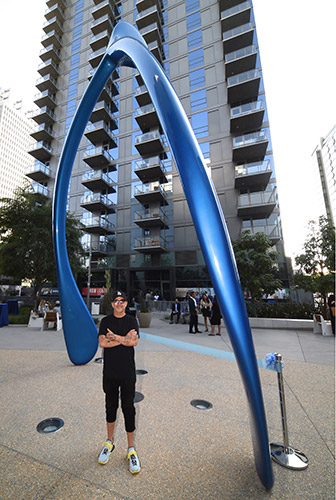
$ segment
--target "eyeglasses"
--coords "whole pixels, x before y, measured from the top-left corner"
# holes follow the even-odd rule
[[[115,303],[113,304],[121,304],[125,303],[125,300],[117,300],[113,302]]]

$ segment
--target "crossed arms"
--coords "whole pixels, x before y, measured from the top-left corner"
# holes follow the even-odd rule
[[[126,336],[121,336],[114,333],[107,327],[107,331],[106,335],[99,335],[99,347],[104,348],[114,347],[118,345],[131,346],[136,346],[138,341],[138,336],[137,332],[134,328],[128,332]]]

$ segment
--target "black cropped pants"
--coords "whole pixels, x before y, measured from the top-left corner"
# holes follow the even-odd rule
[[[119,387],[120,391],[121,406],[124,417],[126,432],[133,432],[135,429],[135,415],[136,413],[134,403],[136,379],[125,379],[127,380],[109,379],[103,378],[103,389],[105,393],[106,421],[109,423],[115,422],[117,414],[117,410],[119,405]]]

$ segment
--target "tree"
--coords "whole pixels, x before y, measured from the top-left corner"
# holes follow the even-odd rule
[[[269,239],[264,233],[260,232],[253,235],[248,231],[243,231],[239,239],[233,242],[233,249],[234,251],[242,288],[246,289],[250,292],[254,309],[254,314],[257,315],[255,305],[255,301],[263,296],[263,294],[272,294],[276,290],[282,287],[282,282],[276,278],[277,272],[276,262],[278,253],[272,249],[271,243]]]
[[[295,262],[299,269],[294,275],[294,282],[301,288],[307,291],[320,294],[322,298],[323,314],[327,318],[327,294],[335,290],[335,228],[328,218],[321,216],[318,221],[309,221],[308,226],[308,235],[303,246],[304,252],[295,258]]]
[[[51,228],[52,216],[52,208],[50,203],[43,197],[37,194],[28,193],[24,189],[20,188],[16,191],[13,199],[7,198],[0,199],[0,273],[18,280],[31,280],[33,285],[35,306],[37,298],[42,286],[48,282],[56,283],[57,281]],[[68,213],[66,221],[66,236],[70,264],[74,275],[82,270],[82,261],[84,253],[80,240],[82,233],[80,222]]]

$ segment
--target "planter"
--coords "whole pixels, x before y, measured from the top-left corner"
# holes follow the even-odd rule
[[[148,328],[150,325],[152,318],[152,312],[139,312],[137,313],[137,317],[139,324],[139,326],[142,328]]]

